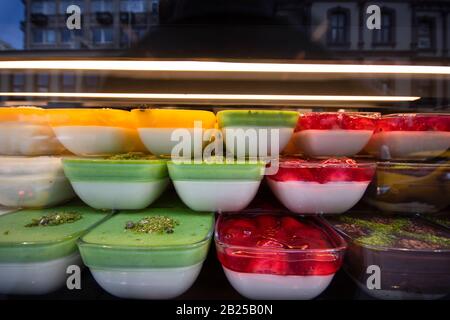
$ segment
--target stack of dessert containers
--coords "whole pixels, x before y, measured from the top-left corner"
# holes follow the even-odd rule
[[[64,175],[61,158],[67,151],[54,134],[48,120],[48,110],[34,107],[5,107],[0,109],[0,205],[12,208],[38,208],[47,207],[63,203],[71,199],[75,196],[69,182]]]
[[[375,175],[364,197],[364,201],[372,207],[365,213],[357,211],[353,214],[330,218],[338,231],[342,234],[349,244],[348,252],[343,267],[354,281],[370,296],[381,299],[435,299],[443,297],[450,292],[450,259],[449,234],[444,225],[448,218],[448,207],[450,203],[450,163],[446,153],[450,146],[450,114],[420,114],[407,113],[384,115],[379,119],[374,133],[364,150],[378,160]]]

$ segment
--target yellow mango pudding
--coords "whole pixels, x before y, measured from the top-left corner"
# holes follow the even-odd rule
[[[54,155],[62,153],[65,149],[55,136],[54,132],[48,123],[47,114],[47,110],[34,107],[6,107],[0,109],[0,154],[14,156],[27,156]]]
[[[109,109],[52,109],[48,111],[50,123],[58,139],[68,150],[77,155],[82,156],[105,156],[141,150],[142,143],[140,141],[137,133],[134,119],[129,111]]]
[[[190,157],[183,152],[177,152],[176,146],[183,142],[190,146],[190,156],[198,157],[202,155],[203,148],[207,142],[203,138],[204,130],[215,128],[216,118],[213,112],[200,110],[150,109],[135,109],[130,112],[134,115],[137,122],[139,135],[146,148],[153,154],[157,156],[167,156],[172,154],[172,150],[177,155],[181,155],[184,157]],[[197,124],[199,130],[193,131]]]

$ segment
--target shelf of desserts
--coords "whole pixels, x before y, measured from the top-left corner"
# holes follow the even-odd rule
[[[139,109],[129,111],[105,109],[70,109],[0,108],[0,205],[22,209],[0,216],[0,293],[44,294],[64,285],[66,266],[85,263],[100,286],[113,295],[126,298],[164,299],[177,297],[191,286],[200,272],[213,236],[216,244],[217,256],[231,285],[244,297],[259,299],[313,299],[325,290],[342,264],[351,277],[364,286],[363,269],[374,264],[379,266],[382,274],[381,288],[366,292],[378,298],[440,298],[450,291],[450,234],[435,221],[446,221],[445,209],[450,203],[450,164],[445,154],[450,146],[450,114],[409,114],[381,116],[376,113],[298,113],[293,111],[227,110],[217,113],[199,110]],[[170,137],[179,129],[194,137],[185,150],[192,156],[201,155],[209,146],[205,143],[195,144],[196,128],[201,136],[210,130],[223,135],[226,150],[239,159],[225,162],[218,155],[211,161],[199,160],[175,161],[169,157],[176,144]],[[232,140],[248,129],[255,129],[259,147],[260,132],[268,135],[270,154]],[[345,213],[362,201],[373,206],[372,215]],[[171,183],[181,201],[159,198]],[[271,168],[265,160],[283,151],[278,163],[278,171],[269,174]],[[424,268],[428,260],[437,261],[436,268]],[[385,221],[379,232],[372,229],[379,221]],[[420,214],[436,222],[426,222],[415,214]],[[397,217],[395,213],[410,213],[409,217]],[[384,219],[378,209],[391,215]],[[431,227],[417,226],[416,221]]]

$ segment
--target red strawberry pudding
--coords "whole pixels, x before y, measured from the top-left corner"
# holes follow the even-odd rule
[[[348,158],[332,158],[325,160],[306,160],[295,158],[285,158],[280,160],[278,173],[271,175],[267,175],[267,182],[273,192],[283,205],[293,212],[303,214],[337,214],[342,213],[350,209],[360,200],[366,190],[374,175],[376,163],[358,162]]]
[[[335,232],[322,219],[297,217],[279,213],[275,215],[267,214],[226,214],[220,215],[216,225],[215,239],[218,257],[223,267],[225,273],[232,286],[242,295],[251,299],[312,299],[325,290],[342,263],[343,256],[346,246],[345,241]]]
[[[450,148],[450,114],[408,114],[393,114],[384,116],[379,119],[375,132],[366,148],[367,152],[381,159],[396,159],[400,160],[417,159],[425,159],[435,157],[440,155]]]
[[[352,156],[361,151],[368,142],[373,133],[376,126],[376,122],[379,117],[379,113],[334,112],[311,112],[300,115],[294,135],[294,142],[306,156],[313,157],[346,156]]]

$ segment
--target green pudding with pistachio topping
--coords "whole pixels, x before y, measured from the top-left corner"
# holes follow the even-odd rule
[[[72,254],[77,251],[76,240],[90,228],[106,218],[108,214],[104,212],[95,210],[80,204],[76,203],[52,208],[36,210],[20,210],[0,216],[0,262],[34,262],[51,260]]]
[[[197,212],[182,208],[153,208],[125,214],[120,213],[101,224],[82,237],[79,243],[80,252],[86,265],[96,268],[145,268],[180,267],[187,266],[202,262],[206,256],[212,234],[214,219],[213,213]]]

